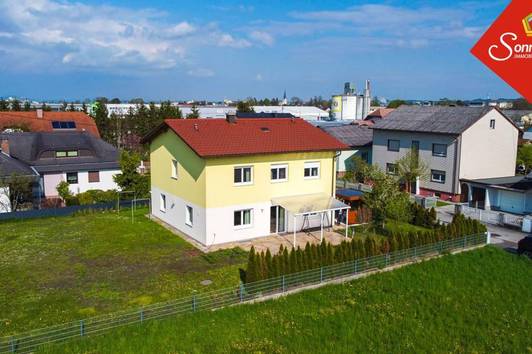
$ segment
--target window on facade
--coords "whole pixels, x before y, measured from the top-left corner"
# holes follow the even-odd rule
[[[392,175],[397,175],[397,164],[391,163],[387,163],[386,166],[386,173]]]
[[[396,140],[390,139],[388,141],[388,151],[399,151],[400,147],[400,140]]]
[[[435,156],[442,157],[446,157],[447,155],[447,145],[445,144],[433,144],[432,147],[432,155]]]
[[[495,119],[491,119],[490,122],[490,127],[491,129],[495,129]]]
[[[446,175],[445,171],[435,170],[431,170],[431,180],[432,182],[441,183],[445,183]]]
[[[234,226],[236,227],[247,226],[251,225],[252,222],[251,217],[251,213],[252,209],[246,209],[244,210],[238,210],[234,212]]]
[[[100,178],[99,171],[89,171],[88,174],[88,179],[89,183],[95,183],[100,182]]]
[[[175,179],[177,179],[178,175],[178,164],[176,160],[172,160],[171,165],[171,177]]]
[[[56,151],[55,154],[56,158],[74,157],[78,157],[79,154],[77,150],[70,150],[66,151]]]
[[[193,209],[192,207],[187,205],[186,207],[186,211],[185,220],[186,225],[191,226],[193,225]]]
[[[160,194],[160,211],[165,212],[166,212],[166,196],[164,194]]]
[[[320,170],[320,166],[319,162],[305,162],[304,167],[304,178],[309,179],[315,178],[319,178]]]
[[[252,167],[248,166],[249,167],[235,167],[234,170],[234,183],[237,184],[251,184],[252,182]]]
[[[76,127],[76,123],[73,121],[52,121],[52,128],[55,129],[75,129]]]
[[[66,172],[66,177],[67,183],[72,184],[78,184],[78,173],[76,172],[68,172],[67,174]]]
[[[274,181],[286,181],[287,179],[287,172],[288,166],[286,165],[272,165],[271,168],[271,180]]]

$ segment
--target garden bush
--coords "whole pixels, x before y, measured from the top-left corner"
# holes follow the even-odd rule
[[[419,216],[419,223],[423,222],[423,226],[432,225],[432,229],[424,231],[391,232],[385,237],[369,236],[363,241],[359,238],[355,238],[349,241],[344,241],[337,246],[324,241],[318,245],[307,243],[303,250],[299,247],[290,249],[286,248],[281,245],[278,254],[272,255],[269,250],[258,253],[253,247],[249,251],[247,269],[240,271],[241,279],[245,284],[282,275],[289,274],[364,258],[438,242],[486,232],[486,227],[478,221],[466,217],[461,214],[455,215],[451,223],[446,225],[439,225],[432,216],[432,210],[416,209]]]

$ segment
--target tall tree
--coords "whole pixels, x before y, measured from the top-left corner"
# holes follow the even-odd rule
[[[200,117],[200,115],[199,110],[195,104],[194,104],[191,109],[191,112],[185,117],[188,119],[196,119]]]
[[[106,105],[103,101],[95,101],[94,108],[91,114],[97,126],[101,136],[105,141],[112,141],[113,134],[111,130],[110,123],[107,110]]]
[[[15,98],[11,102],[11,110],[14,111],[21,111],[21,104],[19,100]]]
[[[21,205],[26,202],[32,202],[32,188],[35,181],[34,177],[22,175],[17,173],[12,173],[14,174],[3,176],[0,173],[0,193],[6,196],[6,199],[0,198],[0,207],[5,210],[9,209],[13,212],[19,210]]]
[[[1,100],[0,98],[0,111],[8,111],[9,109],[9,105],[7,101],[2,98]]]
[[[254,110],[250,101],[251,100],[246,100],[244,101],[239,101],[237,105],[237,112],[252,113],[254,112]]]
[[[76,109],[73,103],[70,103],[70,104],[67,110],[71,112],[75,112],[76,110]]]
[[[398,174],[400,181],[404,182],[407,192],[410,193],[412,192],[412,184],[415,183],[418,178],[421,180],[426,180],[429,175],[429,170],[428,166],[419,156],[419,151],[415,149],[411,149],[402,157],[396,161]]]
[[[30,111],[31,109],[31,104],[27,99],[24,103],[23,108],[24,111]]]
[[[139,154],[132,152],[122,151],[120,159],[121,174],[118,174],[113,177],[114,181],[118,184],[122,191],[126,191],[133,192],[136,198],[143,198],[149,196],[150,184],[149,186],[150,176],[147,174],[140,174],[137,170],[140,164],[141,158]]]
[[[403,100],[399,99],[394,99],[388,103],[387,108],[397,108],[402,105],[406,104],[407,103]]]

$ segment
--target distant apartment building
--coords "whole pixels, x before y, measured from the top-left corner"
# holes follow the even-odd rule
[[[329,120],[329,112],[320,108],[312,106],[292,106],[282,105],[280,106],[253,106],[254,111],[257,113],[268,113],[287,114],[291,114],[295,117],[302,118],[306,120]]]
[[[417,182],[415,189],[418,194],[438,197],[445,200],[460,201],[468,201],[468,184],[461,181],[512,176],[515,172],[517,146],[519,131],[514,122],[494,107],[450,107],[436,106],[432,107],[402,106],[373,125],[373,138],[372,157],[373,163],[390,174],[397,174],[397,160],[411,150],[417,151],[421,160],[428,165],[428,178]]]

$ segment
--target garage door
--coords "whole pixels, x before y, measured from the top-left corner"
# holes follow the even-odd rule
[[[524,195],[520,193],[509,192],[505,191],[500,191],[500,206],[501,210],[514,213],[523,213],[523,199]]]

